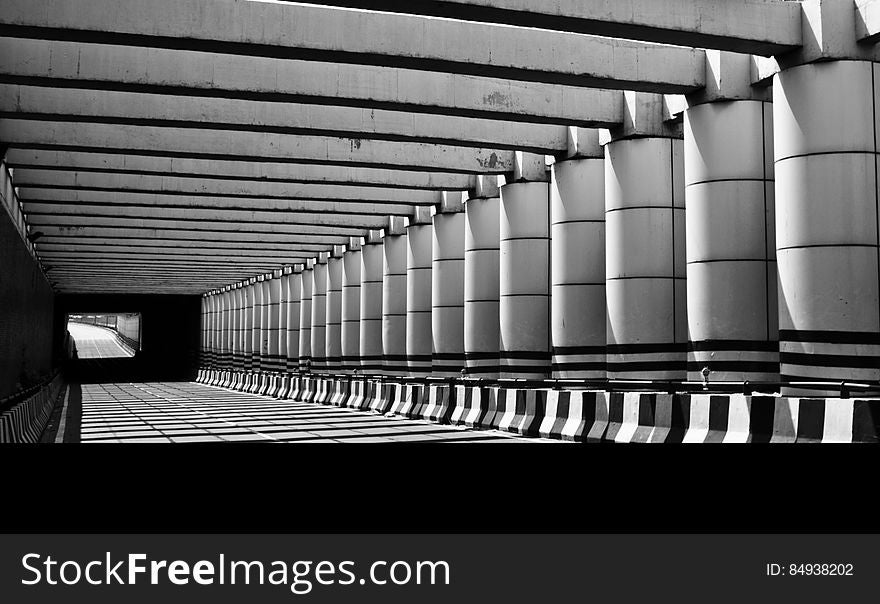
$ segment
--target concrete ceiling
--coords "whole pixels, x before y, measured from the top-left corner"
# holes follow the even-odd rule
[[[61,292],[200,293],[307,259],[385,225],[390,216],[408,216],[416,207],[437,204],[443,191],[472,189],[478,175],[512,173],[516,151],[565,156],[570,144],[570,128],[613,127],[624,119],[623,89],[678,94],[702,88],[705,78],[703,50],[605,38],[622,16],[612,12],[595,22],[564,15],[570,2],[552,2],[561,12],[547,32],[524,26],[523,15],[535,18],[552,10],[542,1],[404,2],[408,15],[273,2],[212,0],[6,0],[0,16],[0,138],[32,233],[41,233],[35,247],[53,285]],[[767,27],[744,26],[725,38],[711,22],[690,14],[676,26],[720,48],[736,39],[739,48],[768,52],[795,45],[791,10],[750,8],[749,19],[766,18]],[[664,21],[652,29],[647,21],[630,25],[628,37],[663,42]],[[469,21],[429,18],[430,11],[482,7],[504,8],[490,13],[455,14]],[[376,8],[404,10],[398,2],[379,2]],[[356,6],[359,2],[317,3]]]

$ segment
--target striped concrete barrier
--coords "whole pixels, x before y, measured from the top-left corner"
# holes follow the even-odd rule
[[[424,417],[425,411],[429,403],[429,387],[427,384],[407,385],[410,390],[408,394],[408,403],[403,409],[402,414],[406,417],[412,419],[420,419]]]
[[[390,409],[395,399],[399,397],[402,389],[400,384],[384,382],[377,384],[377,395],[370,401],[369,409],[375,413],[384,414]]]
[[[301,401],[345,407],[482,429],[496,429],[523,435],[578,442],[649,443],[741,443],[880,442],[880,400],[827,398],[823,399],[734,394],[677,394],[638,392],[615,393],[580,390],[539,390],[463,384],[416,384],[359,378],[338,378],[220,370],[204,367],[198,373],[197,382],[219,384],[223,387]]]
[[[426,420],[444,424],[449,424],[454,405],[455,390],[453,386],[444,384],[445,385],[430,385],[427,390],[426,402],[419,417]]]
[[[485,422],[489,427],[526,436],[537,436],[545,415],[546,402],[548,394],[548,390],[516,389],[499,388],[497,392],[497,403],[493,418],[487,417]]]
[[[19,401],[11,407],[0,413],[0,443],[38,443],[49,420],[58,397],[65,387],[61,376],[57,375],[51,381],[23,400]]]
[[[301,396],[304,382],[304,378],[298,375],[291,378],[291,385],[287,395],[287,400],[299,400]]]
[[[544,438],[580,442],[601,442],[608,424],[608,399],[605,393],[593,391],[567,391],[551,390],[547,394],[544,416],[538,430],[538,435]]]
[[[351,382],[347,380],[336,380],[333,386],[333,391],[329,403],[335,406],[345,406],[350,388]]]
[[[351,384],[344,405],[345,407],[355,409],[360,409],[363,407],[365,398],[366,382],[362,379],[356,379],[351,381]]]
[[[393,415],[408,417],[413,417],[413,411],[419,405],[422,386],[417,384],[395,384],[394,394],[392,403],[387,413]]]
[[[461,425],[472,428],[480,427],[481,423],[486,415],[491,411],[493,418],[496,402],[496,390],[489,387],[456,385],[452,412],[449,419],[450,424]]]

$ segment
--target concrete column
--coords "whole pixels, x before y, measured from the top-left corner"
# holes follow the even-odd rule
[[[548,377],[550,372],[549,301],[549,188],[544,156],[517,152],[514,182],[501,187],[499,216],[500,252],[499,308],[500,330],[499,356],[500,360],[500,377],[505,378],[529,378],[538,379]]]
[[[383,363],[383,267],[384,245],[380,232],[372,231],[367,234],[361,254],[360,320],[359,339],[359,353],[361,368],[367,374],[381,373]]]
[[[206,329],[206,342],[205,353],[206,361],[209,367],[214,367],[214,309],[215,303],[214,296],[214,292],[209,292],[206,298],[206,313],[205,317]]]
[[[498,187],[500,178],[478,176],[476,189],[465,205],[464,319],[464,341],[466,372],[471,375],[488,378],[498,377],[500,332],[499,309],[499,216],[500,200]]]
[[[236,301],[237,309],[236,316],[237,332],[236,336],[237,342],[237,354],[235,360],[235,366],[237,371],[244,371],[246,364],[246,352],[245,341],[246,319],[245,313],[246,299],[246,293],[247,281],[242,281],[236,285]]]
[[[685,112],[684,126],[686,201],[688,357],[688,380],[700,380],[702,368],[708,367],[711,381],[778,380],[778,338],[774,220],[774,190],[772,104],[758,100],[732,100],[695,105]]]
[[[341,369],[342,348],[341,339],[342,317],[342,287],[344,246],[335,245],[327,264],[326,329],[326,369],[332,373],[336,373]]]
[[[311,347],[312,303],[312,298],[314,279],[314,259],[309,259],[306,264],[306,267],[301,274],[301,292],[299,342],[299,367],[300,371],[310,372],[312,364]]]
[[[280,372],[287,372],[288,348],[288,326],[290,298],[290,280],[292,271],[292,267],[284,267],[281,271],[281,276],[278,280],[279,297],[278,316],[278,335],[277,339],[278,345],[278,356],[276,362],[276,370]]]
[[[329,254],[322,252],[317,257],[312,273],[313,280],[311,314],[311,353],[313,370],[322,372],[327,369],[326,354],[326,329],[327,263]]]
[[[406,324],[407,290],[406,258],[407,254],[406,219],[401,217],[391,217],[385,231],[383,245],[383,276],[382,319],[383,367],[384,373],[391,375],[403,375],[407,374],[406,359]]]
[[[604,152],[599,144],[598,131],[572,128],[570,132],[570,158],[555,163],[552,169],[550,192],[551,272],[551,320],[552,378],[604,379],[606,375],[605,227]]]
[[[347,250],[343,256],[342,292],[341,311],[341,349],[342,357],[341,368],[346,374],[360,368],[360,323],[361,313],[360,309],[361,299],[362,254],[361,250],[362,244],[361,238],[351,238]]]
[[[212,341],[213,337],[212,330],[213,329],[212,322],[213,302],[212,298],[213,294],[211,291],[204,295],[203,315],[204,335],[203,339],[204,343],[203,348],[203,352],[204,364],[208,367],[212,367]]]
[[[274,372],[279,371],[279,343],[281,288],[281,271],[277,270],[270,274],[264,283],[268,290],[268,302],[265,308],[266,317],[264,321],[267,331],[263,337],[266,348],[266,357],[267,365],[265,369]]]
[[[465,231],[464,196],[461,191],[443,193],[438,213],[433,217],[431,309],[433,342],[432,373],[439,376],[458,376],[465,365],[464,344],[464,299]]]
[[[231,368],[232,362],[232,320],[233,316],[232,305],[232,296],[231,287],[225,287],[221,296],[223,308],[222,348],[221,363],[223,368],[227,369]]]
[[[416,207],[407,228],[406,279],[406,353],[408,372],[414,376],[425,375],[431,372],[432,352],[432,314],[431,310],[432,290],[432,250],[433,228],[431,217],[431,207]]]
[[[208,326],[209,298],[208,294],[203,294],[200,303],[200,339],[199,362],[199,366],[203,367],[207,366],[208,338]]]
[[[213,307],[212,308],[212,343],[211,347],[212,353],[212,363],[215,368],[219,368],[221,364],[221,348],[220,344],[222,325],[222,306],[219,291],[215,291],[212,296]]]
[[[240,284],[236,283],[231,286],[230,294],[231,306],[231,340],[230,344],[231,356],[231,368],[234,370],[240,368],[240,357],[241,353],[240,342]]]
[[[260,284],[260,297],[261,301],[260,308],[260,349],[259,353],[260,361],[260,367],[262,371],[271,370],[272,365],[269,353],[269,342],[273,335],[270,328],[271,305],[270,298],[270,281],[272,277],[272,273],[262,275],[263,280]]]
[[[256,279],[251,277],[244,288],[242,313],[244,318],[243,343],[244,367],[245,371],[250,371],[254,369],[253,354],[254,349],[253,344],[254,314],[254,304],[255,300],[254,295]]]
[[[684,190],[682,141],[673,138],[647,137],[612,141],[606,145],[606,248],[607,348],[608,377],[614,379],[684,379],[686,375],[687,316],[686,311]]]
[[[291,373],[299,370],[300,344],[302,285],[302,275],[303,265],[299,264],[293,267],[293,274],[287,275],[288,280],[287,333],[287,351],[286,370]]]
[[[252,369],[258,372],[261,368],[262,335],[263,295],[263,286],[264,276],[260,275],[254,278],[253,289],[253,299],[251,309],[252,319],[251,332],[251,349]]]
[[[232,369],[234,362],[234,351],[236,334],[235,329],[235,322],[236,316],[235,305],[235,287],[233,283],[232,285],[226,287],[225,297],[226,313],[226,321],[225,368]]]
[[[875,63],[854,60],[821,62],[788,68],[775,76],[773,110],[776,189],[776,239],[778,266],[778,298],[781,375],[785,378],[797,379],[873,381],[880,379],[880,305],[878,301],[878,229],[877,101],[880,97],[880,71]],[[853,11],[851,4],[846,14],[851,18]]]
[[[222,308],[220,304],[219,291],[215,290],[211,295],[212,303],[211,342],[212,360],[212,364],[215,368],[219,368],[220,364],[220,335]]]

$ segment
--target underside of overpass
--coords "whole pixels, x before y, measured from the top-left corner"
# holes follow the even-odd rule
[[[0,441],[460,441],[522,442],[548,439],[601,442],[877,441],[880,410],[880,194],[877,39],[880,26],[878,0],[606,0],[280,1],[242,0],[0,0],[0,403]]]

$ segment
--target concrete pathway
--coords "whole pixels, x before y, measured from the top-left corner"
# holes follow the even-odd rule
[[[76,343],[78,359],[133,357],[132,351],[120,345],[110,330],[98,326],[69,322],[68,331]]]
[[[236,392],[189,382],[157,382],[153,383],[127,383],[83,384],[73,389],[81,389],[81,404],[68,405],[64,432],[57,441],[92,443],[287,442],[547,442],[496,431],[473,430],[395,416],[391,417],[352,409],[292,401]]]

